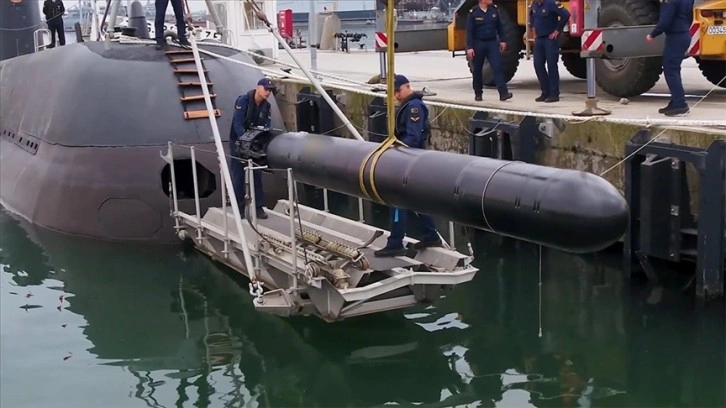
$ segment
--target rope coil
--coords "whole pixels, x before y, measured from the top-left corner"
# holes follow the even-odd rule
[[[395,135],[395,123],[396,119],[394,103],[393,101],[395,89],[395,80],[394,47],[390,46],[386,48],[387,59],[387,74],[386,78],[387,86],[387,111],[388,133],[387,138],[377,147],[367,155],[362,162],[359,169],[359,186],[364,195],[368,198],[371,198],[384,205],[385,203],[378,192],[375,182],[375,168],[382,154],[398,141]],[[394,38],[395,34],[394,25],[394,0],[388,0],[386,6],[386,31],[389,44],[395,44]],[[369,182],[373,196],[367,191],[364,181],[364,171],[370,160]]]

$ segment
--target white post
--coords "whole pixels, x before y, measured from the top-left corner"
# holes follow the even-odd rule
[[[290,208],[289,224],[290,230],[290,237],[291,259],[293,279],[293,287],[297,290],[297,246],[295,232],[295,213],[294,198],[295,200],[294,191],[294,182],[291,168],[287,168],[288,186],[288,201]],[[302,230],[301,235],[302,237]]]
[[[451,221],[448,222],[449,232],[449,243],[452,248],[455,248],[455,236],[454,223]]]
[[[311,65],[311,71],[317,71],[317,24],[316,13],[315,9],[314,0],[310,0],[309,3],[310,7],[309,10],[308,31],[309,29],[308,41],[308,45],[310,49]]]
[[[364,215],[363,200],[362,198],[358,198],[358,203],[359,217],[359,221],[362,223],[364,223]]]
[[[202,238],[201,213],[200,209],[198,185],[196,165],[195,151],[194,146],[190,146],[191,153],[192,171],[193,179],[194,195],[195,205],[197,220],[197,238],[200,239]]]
[[[179,233],[178,208],[178,201],[176,185],[175,174],[174,156],[173,154],[172,143],[168,142],[169,155],[170,163],[170,168],[172,189],[173,207],[173,216],[175,220],[175,232]]]
[[[108,16],[109,18],[109,22],[107,26],[107,36],[109,32],[112,38],[114,35],[114,28],[116,23],[116,19],[118,12],[120,0],[112,0],[111,9]]]
[[[250,194],[250,203],[247,207],[248,218],[252,221],[253,225],[257,228],[256,205],[255,189],[254,174],[253,175],[254,168],[254,164],[252,160],[248,160],[247,163],[246,173],[245,176],[247,180],[247,184]]]
[[[224,217],[223,221],[224,237],[224,245],[223,249],[224,259],[228,258],[229,248],[228,224],[227,209],[227,201],[226,184],[222,182],[221,188],[222,206]]]

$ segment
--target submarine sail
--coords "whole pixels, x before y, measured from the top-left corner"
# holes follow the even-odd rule
[[[33,36],[35,31],[39,29],[45,28],[45,24],[41,22],[40,11],[37,1],[25,0],[0,0],[0,60],[4,60],[23,55],[34,53],[34,43]]]

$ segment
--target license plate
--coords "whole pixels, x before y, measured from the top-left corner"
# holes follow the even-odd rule
[[[707,29],[706,34],[709,35],[726,35],[726,26],[709,26]]]

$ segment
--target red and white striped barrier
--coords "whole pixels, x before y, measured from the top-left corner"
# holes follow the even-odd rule
[[[376,48],[386,48],[387,46],[387,33],[383,32],[376,32],[375,35],[375,44]]]
[[[593,30],[585,30],[582,35],[581,40],[581,52],[602,52],[604,43],[603,40],[603,30],[599,29],[595,29]],[[690,44],[685,55],[690,56],[698,55],[700,52],[700,23],[694,22],[691,26],[689,31],[690,37]]]
[[[691,26],[689,30],[690,38],[690,44],[688,49],[686,53],[687,56],[692,56],[700,54],[700,23],[694,22]]]
[[[584,52],[591,51],[602,51],[603,47],[603,34],[602,30],[594,29],[596,30],[585,30],[581,37],[581,50]]]

